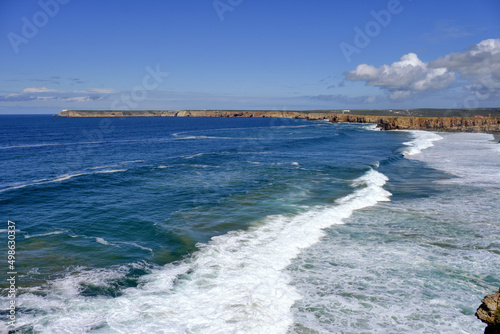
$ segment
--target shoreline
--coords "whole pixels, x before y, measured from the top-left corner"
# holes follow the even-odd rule
[[[336,111],[283,111],[261,110],[62,110],[57,116],[62,117],[186,117],[218,117],[241,118],[283,118],[317,120],[327,120],[333,123],[372,123],[384,130],[422,130],[446,132],[468,132],[489,133],[499,135],[498,139],[500,140],[500,117],[496,114],[500,114],[500,110],[494,109],[416,109],[414,110],[370,110]],[[422,116],[431,114],[439,116]],[[480,115],[488,112],[488,116]],[[404,111],[405,115],[398,115]]]

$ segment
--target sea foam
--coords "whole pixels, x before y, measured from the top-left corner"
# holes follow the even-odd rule
[[[52,179],[44,179],[36,180],[22,184],[1,189],[0,188],[0,193],[11,190],[20,189],[27,187],[36,186],[46,184],[62,182],[74,178],[87,175],[100,174],[106,174],[111,173],[124,172],[128,169],[116,169],[114,170],[102,170],[90,172],[86,172],[71,174],[66,174],[60,175]]]
[[[427,163],[431,166],[458,177],[443,181],[438,181],[441,183],[454,183],[482,187],[500,187],[500,171],[498,167],[500,164],[500,145],[492,140],[493,136],[491,134],[473,133],[452,133],[443,135],[444,140],[438,145],[413,158]]]
[[[97,277],[87,277],[92,271],[75,276],[69,275],[57,283],[58,289],[48,289],[44,298],[28,293],[20,295],[18,301],[20,309],[38,310],[19,318],[18,325],[32,327],[38,332],[45,333],[67,332],[79,333],[91,330],[97,333],[142,333],[151,332],[176,333],[285,333],[293,323],[292,305],[302,297],[290,283],[291,278],[286,269],[302,250],[318,242],[324,235],[324,229],[336,224],[340,224],[356,210],[372,206],[381,201],[388,201],[391,194],[382,188],[387,181],[385,175],[371,169],[353,182],[353,192],[329,206],[315,207],[295,216],[270,216],[247,230],[233,231],[213,238],[207,244],[198,244],[199,250],[189,258],[177,263],[169,264],[143,277],[139,287],[125,289],[120,297],[83,297],[78,292],[78,285],[87,280],[95,284],[107,284],[104,278],[120,276],[119,272],[96,270]]]
[[[413,156],[420,153],[424,150],[433,146],[433,142],[444,139],[443,137],[435,133],[426,131],[416,130],[409,131],[404,131],[410,133],[414,137],[411,141],[403,143],[404,145],[409,146],[402,152],[405,157]]]

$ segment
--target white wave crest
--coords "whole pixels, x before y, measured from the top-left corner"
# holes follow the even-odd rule
[[[62,231],[55,231],[41,234],[33,235],[24,235],[25,240],[26,239],[38,237],[48,236],[52,235],[56,235],[69,232],[66,230]]]
[[[500,145],[492,140],[493,135],[481,133],[452,133],[444,135],[444,140],[434,147],[414,158],[427,163],[431,166],[458,177],[452,179],[440,181],[438,183],[455,184],[461,184],[482,187],[500,187]]]
[[[416,130],[406,131],[410,133],[415,138],[408,142],[402,143],[409,147],[402,152],[405,157],[412,156],[420,153],[424,150],[434,145],[433,142],[444,139],[443,137],[435,133],[427,131]]]
[[[114,173],[127,171],[127,169],[116,169],[114,170],[101,170],[97,171],[80,173],[72,174],[64,174],[57,177],[53,179],[45,179],[37,180],[23,184],[11,187],[5,188],[0,190],[0,193],[11,190],[19,189],[31,186],[33,186],[52,183],[56,183],[68,180],[77,177],[86,175]]]
[[[371,131],[380,131],[382,130],[379,126],[378,128],[378,124],[370,124],[363,127],[366,128],[364,129]]]
[[[94,238],[96,239],[96,243],[97,242],[104,245],[109,245],[110,243],[103,238],[99,237]]]
[[[318,242],[324,235],[324,229],[336,224],[340,224],[356,210],[375,205],[378,201],[388,201],[391,194],[382,188],[388,179],[382,173],[371,170],[353,182],[355,189],[352,194],[338,200],[331,206],[311,208],[307,211],[292,217],[282,215],[269,217],[248,230],[233,231],[213,238],[208,244],[198,244],[199,250],[192,257],[179,263],[169,264],[144,277],[139,287],[126,289],[118,298],[87,298],[74,293],[74,284],[70,284],[69,299],[50,291],[46,299],[27,294],[19,296],[20,307],[36,310],[29,315],[18,317],[19,326],[30,323],[41,333],[69,332],[74,333],[84,332],[94,328],[97,333],[156,333],[286,333],[293,322],[292,305],[302,297],[290,283],[291,277],[285,269],[302,250]]]

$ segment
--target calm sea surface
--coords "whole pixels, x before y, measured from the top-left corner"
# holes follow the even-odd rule
[[[498,289],[500,282],[500,147],[488,134],[438,134],[427,132],[377,132],[372,125],[337,124],[285,119],[186,118],[64,118],[45,116],[5,116],[0,116],[0,194],[3,277],[7,277],[8,220],[16,225],[16,327],[9,327],[15,333],[480,333],[485,327],[473,315],[483,296]],[[2,279],[0,332],[8,332],[9,283]]]

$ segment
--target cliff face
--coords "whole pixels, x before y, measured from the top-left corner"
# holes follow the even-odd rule
[[[476,317],[488,325],[485,330],[485,334],[496,334],[500,333],[500,290],[497,292],[486,296],[482,299],[482,303],[478,309],[477,308]]]
[[[298,112],[296,111],[270,111],[220,110],[188,110],[170,111],[152,110],[122,111],[100,110],[62,110],[58,116],[65,117],[236,117],[249,118],[254,117],[261,118],[265,117],[270,118],[292,118],[299,119],[320,120],[329,119],[333,113]]]
[[[444,118],[432,117],[402,117],[398,119],[390,118],[389,119],[380,121],[380,125],[384,130],[399,129],[420,129],[442,131],[477,132],[496,132],[500,131],[500,118],[494,117],[483,118],[463,117],[448,117]]]
[[[63,117],[149,117],[232,117],[245,117],[243,118],[258,117],[285,118],[295,118],[315,120],[323,119],[327,119],[333,114],[329,113],[300,112],[294,111],[250,111],[238,110],[234,111],[228,110],[188,110],[172,111],[150,110],[127,111],[95,110],[64,110],[58,114]]]
[[[486,117],[482,118],[468,117],[418,117],[396,116],[358,115],[330,113],[326,112],[276,111],[212,110],[189,110],[173,111],[151,110],[126,111],[82,110],[64,110],[58,115],[65,117],[242,117],[246,118],[255,117],[287,118],[317,120],[328,120],[331,122],[376,123],[379,127],[385,130],[393,130],[397,129],[406,130],[423,130],[442,131],[465,132],[477,132],[500,133],[500,117]]]
[[[158,111],[147,110],[141,111],[143,110],[133,111],[116,111],[108,110],[110,111],[98,110],[63,110],[57,115],[63,117],[153,117],[162,116],[166,112]]]
[[[462,132],[486,132],[491,133],[500,132],[500,117],[494,117],[477,118],[473,117],[417,117],[371,116],[343,115],[335,115],[330,118],[330,122],[377,123],[379,127],[385,130],[424,130],[439,131]]]

